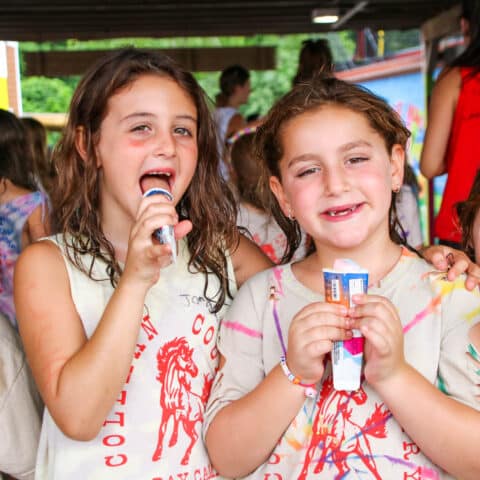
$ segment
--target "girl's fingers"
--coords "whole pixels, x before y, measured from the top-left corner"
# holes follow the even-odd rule
[[[372,317],[363,319],[359,326],[360,331],[365,338],[380,355],[383,356],[387,355],[392,352],[393,348],[390,342],[392,338],[392,333],[384,322],[379,322],[378,319]]]
[[[314,314],[333,313],[340,316],[344,316],[348,314],[348,309],[344,305],[331,303],[321,302],[314,302],[307,305],[298,312],[298,315],[306,316]]]
[[[185,236],[192,230],[193,226],[191,221],[189,220],[182,220],[174,227],[176,240],[184,237]]]
[[[387,299],[381,296],[364,294],[362,295],[354,295],[353,299],[356,304],[349,312],[349,315],[353,318],[360,318],[366,316],[373,316],[384,317],[386,316],[392,318],[399,320],[398,312],[395,306]]]

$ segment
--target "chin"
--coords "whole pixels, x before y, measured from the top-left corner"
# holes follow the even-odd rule
[[[365,235],[351,234],[347,235],[335,236],[329,239],[329,242],[334,248],[348,250],[356,248],[364,244],[367,238]]]

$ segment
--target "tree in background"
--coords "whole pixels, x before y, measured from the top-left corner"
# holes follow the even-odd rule
[[[327,38],[332,49],[334,60],[339,68],[348,68],[354,66],[353,59],[356,49],[355,31],[342,31],[316,35],[308,34],[286,35],[257,35],[246,37],[201,37],[165,39],[140,38],[134,39],[118,39],[85,41],[69,40],[54,42],[44,42],[40,44],[31,42],[19,42],[20,53],[28,51],[112,49],[130,45],[147,48],[175,48],[251,46],[275,46],[277,54],[277,69],[267,71],[251,71],[252,92],[248,104],[240,108],[241,113],[246,117],[252,114],[264,115],[275,101],[290,89],[292,80],[297,68],[299,51],[303,40],[310,38]],[[43,77],[27,77],[22,74],[21,79],[23,106],[24,112],[66,112],[72,94],[80,77],[47,78]],[[393,31],[385,33],[386,51],[396,50],[417,46],[419,39],[418,30],[401,32]],[[195,72],[195,76],[210,98],[214,99],[219,90],[218,83],[220,72]]]

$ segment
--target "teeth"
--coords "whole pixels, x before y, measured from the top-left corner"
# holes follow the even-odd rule
[[[328,215],[332,217],[340,216],[344,216],[348,214],[353,212],[355,209],[355,207],[351,207],[345,210],[333,211],[332,210],[328,211]]]

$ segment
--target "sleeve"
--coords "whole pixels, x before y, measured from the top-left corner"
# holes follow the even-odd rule
[[[439,388],[453,398],[475,409],[480,411],[480,361],[474,357],[480,352],[480,296],[478,288],[471,292],[466,290],[464,286],[464,276],[453,282],[442,282],[442,288],[450,291],[444,295],[442,302],[442,320],[443,326],[438,375]]]
[[[254,389],[265,377],[262,353],[263,349],[262,312],[265,306],[261,299],[266,299],[268,295],[267,288],[258,275],[245,283],[239,290],[221,324],[218,340],[218,348],[225,360],[223,368],[218,372],[214,381],[206,409],[203,430],[204,438],[212,420],[221,409],[230,403],[242,397]],[[261,278],[266,278],[261,273]]]

